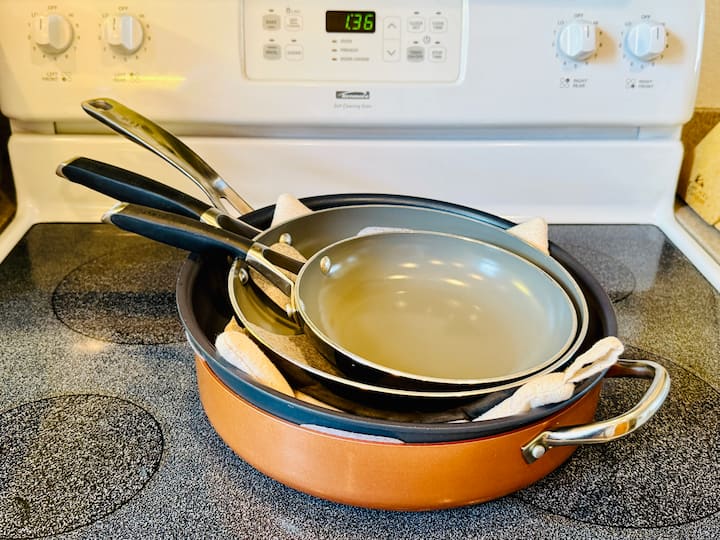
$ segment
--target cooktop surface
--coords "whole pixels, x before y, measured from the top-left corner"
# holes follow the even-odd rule
[[[720,296],[656,227],[631,225],[551,226],[551,239],[571,253],[594,273],[613,301],[626,357],[657,360],[669,370],[673,382],[668,399],[654,418],[634,434],[609,444],[580,448],[565,465],[525,490],[485,504],[435,512],[398,513],[349,507],[321,500],[288,488],[252,468],[224,444],[207,420],[198,397],[194,361],[175,308],[175,280],[185,254],[102,224],[45,224],[33,226],[0,267],[0,538],[191,537],[312,538],[645,538],[720,538]],[[632,408],[647,387],[642,381],[612,379],[605,382],[597,416],[608,418]]]

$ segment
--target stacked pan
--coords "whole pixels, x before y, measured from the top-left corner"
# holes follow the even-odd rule
[[[210,421],[229,446],[258,469],[293,487],[330,500],[375,508],[426,509],[468,504],[498,497],[534,482],[564,462],[578,443],[610,441],[642,424],[661,404],[669,386],[664,369],[649,362],[622,361],[611,371],[580,382],[569,400],[508,418],[477,422],[472,420],[532,378],[560,370],[599,339],[615,333],[615,318],[608,298],[590,274],[556,245],[547,255],[505,231],[513,224],[489,214],[447,203],[404,196],[364,195],[331,195],[302,200],[313,212],[269,228],[274,208],[253,211],[191,150],[160,127],[113,100],[101,99],[82,104],[92,116],[160,155],[196,181],[216,204],[211,207],[134,173],[80,157],[59,167],[59,174],[128,203],[112,209],[105,218],[123,228],[194,252],[181,270],[177,288],[178,308],[196,357],[200,396]],[[305,402],[263,386],[219,355],[213,342],[234,316],[294,385],[330,407]],[[573,428],[557,427],[591,422],[603,378],[613,374],[653,378],[652,385],[634,411],[610,421]],[[288,293],[287,309],[279,309],[247,275],[250,266]],[[293,260],[265,247],[288,241],[308,262]],[[227,216],[221,208],[228,202],[244,214],[241,221]],[[298,354],[297,343],[310,344],[313,354]],[[366,227],[381,228],[377,234],[357,236]]]

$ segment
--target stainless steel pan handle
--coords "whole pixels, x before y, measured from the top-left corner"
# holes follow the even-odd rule
[[[670,387],[670,378],[666,368],[654,362],[645,360],[621,360],[607,372],[610,377],[631,377],[653,379],[650,386],[638,404],[629,411],[614,418],[586,425],[569,427],[541,433],[521,449],[527,463],[532,463],[544,455],[548,449],[558,446],[570,446],[605,443],[622,437],[636,430],[654,415],[667,397]]]
[[[179,170],[199,186],[218,209],[225,209],[224,199],[240,216],[254,210],[216,171],[191,149],[175,136],[152,121],[118,102],[108,98],[96,98],[82,102],[82,108],[91,116],[123,136],[155,153]]]

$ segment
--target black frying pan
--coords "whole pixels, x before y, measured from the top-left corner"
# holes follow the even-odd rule
[[[447,411],[427,414],[419,402],[417,410],[393,410],[394,398],[346,386],[334,380],[320,378],[324,384],[322,399],[352,412],[334,412],[284,396],[259,384],[219,356],[213,344],[215,336],[222,331],[233,313],[227,294],[226,279],[230,264],[224,255],[192,255],[182,268],[178,279],[177,294],[178,309],[189,340],[195,351],[227,386],[251,403],[284,420],[299,424],[310,424],[366,434],[391,437],[406,441],[433,442],[459,440],[504,432],[536,421],[559,410],[580,398],[601,381],[601,374],[578,385],[574,395],[569,401],[540,408],[518,417],[468,424],[438,424],[450,420],[472,419],[508,395],[508,391],[493,394],[495,402],[486,397]],[[444,202],[406,196],[363,194],[341,194],[307,198],[302,201],[315,212],[333,208],[348,208],[367,205],[397,208],[406,207],[423,208],[452,214],[458,218],[488,224],[501,229],[511,227],[511,222],[484,212]],[[582,352],[602,337],[616,334],[616,322],[610,301],[594,277],[567,253],[551,243],[550,253],[567,268],[580,286],[589,306],[587,334],[578,351]],[[303,390],[305,385],[317,386],[317,381],[292,363],[285,361],[286,373],[292,374],[294,387]],[[254,227],[267,227],[272,219],[275,207],[268,207],[252,212],[243,218]],[[350,400],[356,397],[368,400],[375,406],[359,405]]]
[[[395,438],[403,441],[428,443],[465,440],[499,434],[531,424],[568,406],[580,398],[602,381],[603,373],[579,383],[572,398],[565,402],[538,408],[524,415],[475,423],[437,423],[444,420],[470,420],[488,407],[487,403],[473,402],[456,408],[443,415],[400,412],[387,410],[388,398],[384,396],[375,402],[375,410],[360,406],[350,412],[337,412],[302,402],[262,386],[219,356],[213,344],[215,336],[222,331],[233,313],[226,291],[226,274],[230,266],[225,256],[218,255],[200,256],[196,254],[190,256],[180,271],[177,287],[178,309],[189,340],[197,354],[230,389],[255,406],[283,420],[300,425],[314,425],[351,432]],[[551,243],[550,252],[571,274],[580,286],[589,306],[588,330],[578,352],[586,350],[602,337],[615,334],[618,328],[610,299],[592,274],[561,248]],[[504,229],[513,226],[511,222],[484,212],[453,204],[412,197],[365,194],[346,194],[306,198],[301,201],[315,211],[332,208],[372,204],[398,206],[418,205],[425,208],[450,212]],[[274,208],[270,206],[250,213],[242,218],[260,229],[271,224]],[[335,392],[338,388],[329,383],[324,401],[346,404],[351,394],[343,387],[340,394]],[[299,373],[298,383],[313,384],[301,377],[306,373]]]
[[[532,262],[496,245],[456,235],[420,230],[349,237],[330,244],[316,252],[303,265],[294,281],[286,278],[295,317],[327,358],[347,357],[350,362],[411,381],[473,387],[510,383],[531,376],[558,361],[574,341],[577,333],[577,315],[570,298],[558,282]],[[103,219],[123,229],[190,251],[201,252],[221,248],[236,257],[236,261],[252,262],[250,256],[257,242],[187,218],[137,205],[121,204],[108,211]],[[231,270],[228,284],[232,303],[243,293],[244,285]]]

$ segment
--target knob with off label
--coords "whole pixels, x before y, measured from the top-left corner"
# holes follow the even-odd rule
[[[35,17],[32,22],[31,34],[34,42],[43,52],[53,55],[57,55],[67,50],[73,42],[74,34],[73,28],[70,22],[62,15],[55,13]]]
[[[665,50],[667,45],[667,36],[664,24],[650,21],[633,24],[625,37],[625,46],[629,53],[634,57],[642,61],[647,62],[654,60],[661,56]]]
[[[557,41],[557,46],[562,55],[572,60],[579,61],[585,60],[592,56],[596,51],[598,46],[597,41],[597,33],[596,26],[592,22],[581,20],[576,20],[565,25],[560,31]]]
[[[103,39],[111,48],[114,52],[124,55],[130,55],[136,52],[142,46],[145,36],[144,28],[139,20],[134,16],[127,14],[108,16],[103,23]]]

